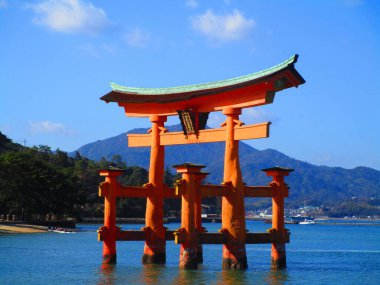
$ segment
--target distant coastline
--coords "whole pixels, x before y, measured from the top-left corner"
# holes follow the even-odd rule
[[[18,224],[12,223],[0,223],[0,234],[4,234],[33,233],[37,233],[48,232],[48,227],[44,226],[40,226],[27,224],[22,224],[16,223]]]

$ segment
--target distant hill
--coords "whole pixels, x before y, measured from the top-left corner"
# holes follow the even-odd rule
[[[296,169],[286,180],[291,187],[290,196],[287,200],[288,206],[304,205],[333,205],[338,201],[350,200],[353,196],[365,199],[380,198],[380,171],[365,167],[359,167],[352,169],[347,169],[336,167],[318,166],[289,157],[282,153],[272,149],[268,149],[260,151],[240,141],[240,160],[244,182],[250,185],[266,185],[270,180],[260,169],[277,165]],[[224,148],[224,143],[212,143],[172,146],[165,147],[165,166],[171,168],[172,165],[184,162],[203,164],[208,167],[204,170],[211,173],[206,180],[212,183],[221,183],[223,174]],[[129,166],[149,167],[149,148],[128,148],[126,133],[146,133],[147,129],[139,128],[117,136],[84,145],[77,150],[81,155],[93,160],[99,160],[103,157],[109,159],[116,154],[120,155],[123,161]],[[169,131],[180,131],[180,125],[169,127]],[[247,204],[261,200],[255,199]]]
[[[15,143],[12,142],[7,136],[0,132],[0,154],[9,151],[14,151],[24,149],[24,148],[22,145]]]

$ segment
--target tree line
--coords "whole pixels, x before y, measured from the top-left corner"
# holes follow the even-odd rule
[[[74,218],[78,220],[88,217],[103,217],[103,198],[98,196],[98,184],[105,179],[99,176],[98,171],[112,166],[125,169],[125,173],[120,179],[120,184],[128,186],[140,186],[148,182],[148,173],[146,169],[134,166],[127,166],[121,159],[120,155],[114,155],[110,159],[102,158],[98,163],[81,156],[77,151],[73,157],[58,149],[53,152],[49,146],[44,145],[25,147],[12,141],[0,132],[0,215],[14,215],[21,220],[38,220]],[[117,214],[121,217],[145,217],[146,198],[120,198],[117,202]],[[178,216],[180,208],[180,199],[166,199],[165,204],[165,215]],[[171,187],[179,177],[167,170],[165,171],[164,182]]]

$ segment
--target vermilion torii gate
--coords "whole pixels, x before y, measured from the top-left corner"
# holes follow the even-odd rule
[[[268,186],[244,186],[239,161],[239,140],[255,139],[268,137],[270,122],[246,126],[238,119],[242,109],[272,103],[277,92],[290,87],[297,87],[305,82],[294,66],[299,56],[295,55],[288,60],[272,68],[263,71],[232,79],[202,84],[168,88],[139,88],[125,87],[112,83],[112,91],[100,98],[107,102],[117,102],[119,106],[124,108],[126,115],[130,117],[148,117],[153,124],[147,135],[135,134],[128,135],[129,147],[151,146],[149,174],[149,183],[141,187],[127,187],[119,185],[116,178],[123,173],[117,169],[103,170],[99,173],[107,179],[99,186],[99,195],[105,197],[104,226],[99,229],[99,240],[104,241],[103,250],[104,263],[116,263],[116,240],[145,240],[143,263],[166,263],[166,240],[172,240],[181,245],[180,258],[180,268],[196,268],[198,262],[202,261],[202,244],[223,243],[223,268],[238,268],[243,269],[247,267],[245,244],[252,243],[272,243],[272,268],[282,268],[286,265],[285,243],[289,241],[289,234],[284,227],[284,199],[288,194],[288,188],[284,181],[284,176],[288,176],[292,169],[276,167],[262,170],[274,179]],[[164,147],[170,145],[213,142],[226,141],[223,180],[222,185],[201,185],[207,174],[200,171],[204,166],[187,163],[174,166],[183,178],[178,181],[175,188],[169,188],[163,184],[164,168]],[[147,197],[147,203],[145,220],[146,226],[140,231],[123,231],[116,226],[115,197]],[[266,233],[246,233],[244,197],[271,197],[273,202],[273,213],[272,228]],[[201,197],[222,196],[222,229],[217,233],[207,233],[201,223]],[[167,230],[163,224],[163,198],[182,198],[181,228],[175,232]],[[220,111],[227,117],[221,128],[205,129],[209,112]],[[168,132],[164,125],[168,116],[179,115],[184,132]]]

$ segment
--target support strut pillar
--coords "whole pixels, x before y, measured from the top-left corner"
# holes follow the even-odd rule
[[[200,233],[204,231],[201,222],[201,194],[199,186],[202,180],[206,177],[207,173],[201,172],[201,168],[204,168],[205,166],[188,163],[172,166],[176,168],[178,173],[182,173],[182,178],[181,182],[183,185],[181,209],[181,228],[175,233],[177,242],[181,244],[180,249],[180,254],[179,267],[183,269],[198,269],[198,263],[203,261],[202,247],[199,241]]]
[[[244,188],[239,160],[239,141],[234,138],[235,133],[234,130],[235,125],[242,124],[238,119],[242,109],[234,108],[224,108],[223,113],[226,117],[226,122],[223,124],[226,128],[226,142],[225,149],[224,172],[224,182],[231,184],[233,190],[228,193],[228,195],[222,198],[222,227],[221,232],[227,236],[227,241],[223,246],[223,250],[222,265],[223,269],[244,269],[248,268],[245,245],[246,234],[245,219],[244,192]]]
[[[144,229],[146,232],[146,238],[142,260],[143,264],[162,264],[166,262],[166,243],[165,234],[166,230],[163,225],[164,206],[163,205],[163,188],[164,166],[164,147],[160,145],[160,134],[164,129],[164,122],[166,122],[166,116],[151,115],[150,118],[152,125],[151,131],[152,139],[150,158],[149,177],[149,182],[153,187],[153,191],[147,198],[145,221],[146,225]]]
[[[284,226],[284,200],[285,192],[288,191],[288,188],[284,181],[284,176],[289,176],[287,175],[294,170],[289,168],[274,167],[272,168],[263,169],[264,172],[266,172],[267,176],[272,176],[273,180],[271,183],[275,190],[273,194],[272,201],[272,228],[268,231],[275,233],[278,237],[277,242],[272,243],[271,252],[271,269],[276,270],[286,268],[286,255],[285,242],[287,231]]]
[[[106,170],[100,170],[99,174],[102,176],[105,176],[105,181],[107,192],[106,190],[104,201],[104,225],[100,230],[104,232],[103,245],[103,263],[110,264],[116,264],[116,230],[117,232],[116,223],[116,202],[117,176],[119,176],[124,172],[119,169],[113,169],[111,168]]]

